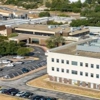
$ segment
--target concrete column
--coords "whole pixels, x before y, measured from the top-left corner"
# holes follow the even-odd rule
[[[27,44],[29,44],[29,39],[27,39]]]
[[[86,85],[86,83],[84,82],[82,82],[82,86],[85,87]]]
[[[69,84],[72,84],[72,80],[70,78],[69,80]]]
[[[49,76],[49,80],[52,81],[53,81],[53,76]]]
[[[88,83],[88,88],[91,88],[91,83]]]
[[[63,83],[62,82],[62,78],[60,77],[59,77],[59,82]]]
[[[32,33],[35,34],[35,32]]]
[[[58,82],[57,81],[57,77],[54,77],[54,81]]]
[[[77,85],[80,86],[80,81],[77,81]]]
[[[93,89],[96,89],[96,84],[93,84]]]
[[[98,86],[98,87],[100,91],[100,83]]]
[[[64,83],[67,83],[67,79],[65,77],[64,79]]]

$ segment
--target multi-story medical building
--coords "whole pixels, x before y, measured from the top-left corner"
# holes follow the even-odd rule
[[[51,49],[46,53],[47,57],[47,72],[49,76],[50,81],[57,82],[65,84],[70,84],[88,88],[96,89],[100,90],[100,39],[96,38],[95,39],[89,38],[87,39],[76,42],[73,42],[66,45]]]

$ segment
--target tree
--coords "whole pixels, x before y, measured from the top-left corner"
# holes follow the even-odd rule
[[[64,44],[65,43],[65,39],[61,36],[51,36],[48,40],[47,38],[46,44],[47,42],[47,47],[50,48],[58,47],[59,46]]]
[[[50,38],[46,40],[47,46],[48,48],[52,48],[56,47],[56,46],[52,38]]]
[[[23,56],[28,55],[30,53],[29,49],[25,47],[22,47],[17,50],[17,54]]]
[[[48,12],[40,12],[39,15],[39,17],[50,17],[50,13]]]
[[[10,41],[7,46],[6,49],[7,54],[12,55],[16,55],[18,48],[19,48],[17,42],[13,41]]]

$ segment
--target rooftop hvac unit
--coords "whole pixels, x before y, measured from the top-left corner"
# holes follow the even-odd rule
[[[48,28],[51,29],[57,27],[54,25],[49,25]]]

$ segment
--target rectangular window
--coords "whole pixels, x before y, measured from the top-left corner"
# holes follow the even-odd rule
[[[64,69],[61,69],[62,72],[64,72]]]
[[[91,64],[91,68],[94,68],[94,66],[95,65]]]
[[[57,59],[56,62],[59,63],[59,59]]]
[[[77,63],[76,61],[72,61],[72,65],[75,65],[76,67]]]
[[[96,74],[96,78],[99,78],[99,74]]]
[[[54,58],[52,58],[52,62],[54,62]]]
[[[69,64],[69,61],[67,59],[66,64]]]
[[[64,63],[64,60],[61,60],[61,63]]]
[[[88,76],[88,73],[86,71],[85,76]]]
[[[77,75],[77,71],[73,70],[72,69],[72,74],[73,74]]]
[[[85,67],[88,67],[88,63],[85,63]]]
[[[67,68],[66,73],[69,73],[69,70]]]
[[[91,73],[91,77],[94,77],[93,73]]]
[[[99,69],[99,65],[96,65],[96,68]]]
[[[54,67],[52,67],[52,71],[54,71]]]
[[[80,72],[81,77],[83,74],[83,72]]]
[[[59,68],[57,68],[57,72],[59,72]]]
[[[80,62],[80,66],[83,66],[83,64],[84,63]]]

